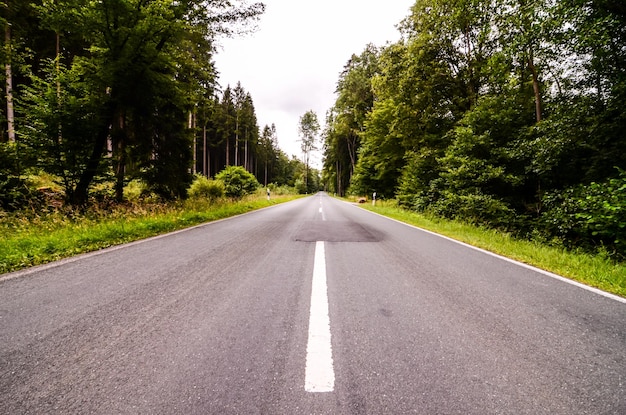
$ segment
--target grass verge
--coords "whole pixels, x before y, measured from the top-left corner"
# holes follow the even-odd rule
[[[626,264],[616,262],[605,256],[567,250],[563,248],[550,246],[537,242],[517,239],[506,233],[449,220],[423,215],[400,208],[391,203],[382,203],[378,202],[376,207],[369,204],[361,205],[366,209],[383,215],[469,244],[565,277],[619,296],[626,297]]]
[[[200,200],[171,204],[158,204],[148,205],[136,204],[121,206],[105,211],[93,211],[79,215],[57,212],[43,216],[0,219],[0,274],[50,262],[75,255],[129,242],[229,217],[292,200],[298,197],[294,195],[273,196],[270,202],[263,196],[256,196],[233,202],[224,201],[213,203]]]

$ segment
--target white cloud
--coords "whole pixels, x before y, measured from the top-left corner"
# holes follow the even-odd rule
[[[334,104],[336,83],[344,66],[353,54],[360,54],[369,42],[379,46],[398,40],[400,36],[395,26],[409,14],[409,10],[416,0],[395,0],[384,2],[349,0],[324,0],[312,1],[290,0],[262,0],[266,5],[266,12],[261,18],[258,31],[250,35],[234,39],[225,39],[221,41],[223,48],[215,58],[220,76],[220,84],[233,86],[239,81],[253,97],[260,127],[275,123],[280,147],[289,155],[299,155],[298,130],[299,117],[310,109],[315,110],[322,126],[328,109]],[[321,157],[317,156],[317,163],[321,165]]]

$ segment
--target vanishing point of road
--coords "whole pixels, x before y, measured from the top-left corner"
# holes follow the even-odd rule
[[[0,414],[560,414],[626,414],[626,302],[484,252],[374,214],[321,193],[245,215],[15,273],[0,276]]]

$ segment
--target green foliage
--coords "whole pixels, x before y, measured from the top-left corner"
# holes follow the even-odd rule
[[[229,166],[215,176],[216,179],[222,181],[225,187],[225,195],[234,198],[241,198],[246,195],[255,193],[254,192],[258,189],[260,185],[255,177],[241,166]]]
[[[31,85],[24,87],[20,108],[24,113],[24,121],[25,127],[21,129],[21,139],[28,149],[38,155],[37,167],[59,178],[64,188],[67,199],[71,200],[85,170],[93,148],[97,143],[98,130],[104,128],[100,114],[100,102],[103,98],[104,94],[93,91],[83,76],[84,67],[78,63],[70,68],[49,59],[42,69],[42,77],[32,74]],[[103,175],[106,169],[106,160],[98,159],[94,169],[94,175]]]
[[[362,195],[371,193],[375,191],[382,195],[390,196],[394,194],[403,161],[404,151],[402,144],[405,133],[402,129],[403,125],[395,120],[403,116],[399,113],[407,107],[397,108],[391,100],[376,101],[366,123],[366,129],[363,134],[363,140],[358,153],[359,157],[351,184],[350,193]]]
[[[313,187],[317,187],[317,183],[313,183],[309,181],[310,174],[309,167],[310,152],[317,150],[317,146],[316,142],[320,127],[317,115],[313,110],[308,110],[299,120],[299,133],[301,144],[301,149],[304,155],[305,163],[304,181],[306,190],[305,193],[308,193]]]
[[[125,187],[124,192],[125,196],[128,201],[135,202],[139,201],[149,195],[150,193],[149,189],[146,183],[138,179],[134,179],[129,182]]]
[[[406,163],[403,168],[397,192],[397,196],[400,206],[419,211],[424,211],[441,197],[438,191],[438,184],[440,181],[434,180],[439,174],[438,151],[431,149],[425,148],[418,151],[408,152],[405,156]]]
[[[349,189],[353,194],[395,195],[402,206],[456,218],[546,240],[561,238],[568,247],[601,248],[625,257],[621,177],[615,178],[614,167],[626,168],[626,111],[623,104],[626,94],[626,49],[614,46],[626,42],[625,11],[614,2],[579,0],[564,1],[468,0],[423,0],[415,3],[409,16],[400,24],[402,39],[372,54],[372,65],[364,65],[354,55],[338,82],[338,98],[328,118],[323,176],[329,188],[340,189],[352,154],[357,154]],[[350,153],[347,144],[359,145],[357,153]]]
[[[302,173],[302,179],[296,181],[296,187],[300,194],[312,194],[318,192],[320,189],[320,181],[319,172],[314,169],[309,169]],[[304,178],[305,173],[307,176],[306,181]]]
[[[275,183],[271,183],[266,187],[269,188],[272,196],[287,195],[294,195],[298,194],[297,190],[293,187],[288,186],[284,185],[279,185]],[[263,188],[261,191],[264,192]]]
[[[601,246],[618,253],[626,259],[626,172],[621,169],[619,177],[609,179],[600,183],[593,182],[588,185],[579,185],[560,192],[552,192],[543,197],[544,209],[541,219],[547,232],[552,235],[556,235],[570,245],[582,245],[596,249]]]
[[[9,211],[14,211],[25,208],[33,198],[32,193],[27,183],[24,179],[14,176],[9,176],[1,172],[0,173],[0,210]]]
[[[509,229],[513,223],[514,225],[515,213],[507,204],[493,196],[477,193],[459,194],[447,191],[444,191],[436,202],[429,206],[428,211],[440,216],[451,219],[458,219],[475,224],[495,227],[501,229]]]
[[[300,117],[299,124],[299,132],[301,140],[301,149],[307,158],[310,152],[317,149],[316,146],[316,140],[320,127],[316,112],[310,110]]]
[[[306,194],[308,193],[307,188],[303,179],[297,179],[295,182],[295,187],[296,191],[300,194]]]
[[[293,199],[293,197],[284,196],[267,201],[264,196],[233,202],[211,203],[198,199],[190,199],[183,202],[125,204],[86,211],[66,208],[44,214],[40,212],[27,214],[24,212],[0,217],[0,232],[3,236],[0,240],[0,274],[39,264],[136,240],[236,215]]]
[[[338,98],[334,106],[328,113],[324,138],[325,159],[324,164],[326,187],[341,195],[345,195],[355,170],[361,141],[366,119],[374,104],[374,95],[372,80],[378,72],[379,50],[370,43],[359,56],[353,55],[344,68],[337,85]]]
[[[208,126],[222,122],[213,105],[217,82],[213,58],[216,34],[231,35],[242,30],[246,22],[255,20],[265,10],[262,3],[244,4],[221,2],[156,0],[152,1],[124,0],[97,2],[62,0],[12,4],[5,17],[13,32],[12,45],[5,45],[2,58],[13,62],[18,136],[26,151],[20,155],[21,167],[33,167],[24,154],[37,154],[36,166],[59,178],[65,189],[67,201],[76,205],[85,205],[98,182],[111,182],[117,201],[123,200],[124,186],[129,180],[140,178],[163,199],[183,197],[191,180],[193,146],[198,118],[203,125],[204,144],[211,133]],[[252,166],[258,130],[250,96],[244,94],[240,109],[241,121],[239,132],[245,147],[245,160],[236,163]],[[214,142],[209,144],[229,152],[230,146],[223,146],[219,138],[210,137]],[[59,41],[59,50],[54,50],[54,37]],[[217,168],[230,164],[228,159],[221,164]],[[204,146],[205,160],[209,149]]]
[[[38,196],[27,179],[20,175],[20,164],[21,158],[19,157],[20,147],[18,143],[0,143],[0,211],[15,211],[37,203]]]
[[[225,184],[220,180],[211,180],[202,175],[196,175],[188,191],[188,196],[192,198],[204,198],[213,202],[223,197],[226,191]]]

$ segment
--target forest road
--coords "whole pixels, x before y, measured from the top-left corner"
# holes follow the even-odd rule
[[[0,413],[5,414],[565,414],[626,414],[626,304],[426,232],[381,217],[322,193],[275,207],[16,274],[0,275]]]

